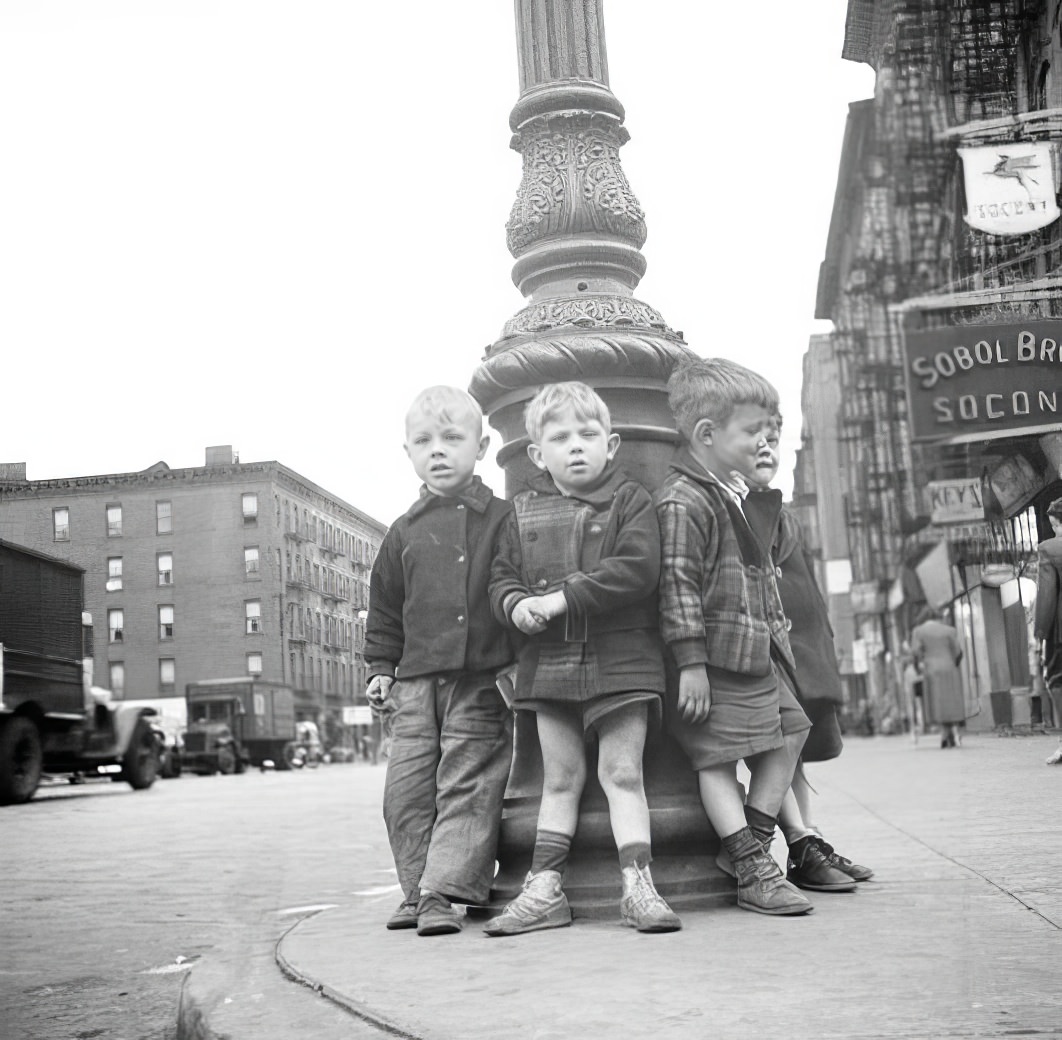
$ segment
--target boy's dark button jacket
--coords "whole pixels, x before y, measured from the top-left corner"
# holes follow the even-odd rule
[[[423,487],[419,499],[387,531],[372,570],[365,652],[370,674],[390,674],[402,678],[453,671],[496,671],[511,662],[512,654],[507,633],[492,616],[487,593],[488,578],[498,529],[511,510],[511,504],[499,499],[476,477],[468,491],[452,498],[436,496]]]

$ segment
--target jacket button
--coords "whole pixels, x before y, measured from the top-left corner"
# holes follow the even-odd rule
[[[780,566],[776,566],[775,573],[776,577],[781,578],[782,576],[782,570]]]
[[[460,555],[462,556],[459,556],[457,561],[462,563],[466,560],[465,559],[464,555]]]
[[[540,579],[536,584],[536,588],[544,589],[548,587],[548,581],[545,579]]]
[[[785,627],[787,632],[792,629],[792,621],[787,618],[785,622]]]
[[[465,619],[464,615],[458,615],[457,620],[459,623],[463,623]]]
[[[601,527],[595,524],[590,526],[589,533],[597,535],[601,533]]]
[[[463,504],[459,504],[455,507],[459,510],[463,510],[465,508]]]

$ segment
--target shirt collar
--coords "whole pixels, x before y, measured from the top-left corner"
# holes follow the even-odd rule
[[[482,482],[480,477],[474,476],[471,485],[460,494],[452,496],[442,496],[432,493],[425,484],[421,486],[418,500],[407,510],[407,517],[412,519],[422,514],[437,504],[456,503],[462,504],[481,514],[485,512],[493,498],[493,491]]]

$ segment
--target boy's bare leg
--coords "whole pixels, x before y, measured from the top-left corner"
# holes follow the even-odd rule
[[[702,804],[713,828],[720,837],[732,834],[747,826],[740,786],[737,782],[735,764],[724,764],[705,768],[698,771],[698,785]]]
[[[746,804],[772,817],[777,817],[786,793],[790,788],[800,754],[807,735],[806,730],[785,735],[783,747],[760,753],[745,760],[751,774]]]
[[[610,820],[617,847],[621,849],[632,843],[650,843],[650,815],[645,793],[642,765],[647,726],[647,709],[645,701],[608,713],[597,724],[599,743],[598,776],[609,804]]]
[[[570,907],[561,886],[572,839],[577,828],[579,804],[586,778],[586,754],[581,719],[563,713],[540,709],[536,712],[538,733],[543,763],[543,785],[531,868],[520,894],[508,904],[503,913],[487,922],[483,931],[490,936],[509,936],[537,930],[565,926],[571,923]]]
[[[537,714],[538,733],[543,763],[543,786],[537,827],[540,832],[544,830],[574,836],[577,825],[579,805],[586,778],[586,753],[581,723],[572,716],[540,710]]]
[[[818,827],[814,820],[814,813],[812,807],[812,790],[806,778],[802,763],[798,762],[791,786],[791,790],[802,825],[806,830],[817,832]],[[784,816],[779,818],[784,830],[785,825]],[[787,803],[783,802],[783,814]]]
[[[609,804],[610,820],[617,847],[623,888],[620,910],[624,923],[643,932],[669,932],[681,929],[681,921],[655,889],[650,870],[651,854],[650,818],[645,792],[642,766],[647,725],[647,704],[639,702],[618,709],[601,718],[597,723],[599,747],[598,776]]]

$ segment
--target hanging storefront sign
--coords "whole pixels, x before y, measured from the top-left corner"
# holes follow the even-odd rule
[[[964,478],[928,482],[927,493],[931,519],[934,524],[940,524],[984,520],[984,509],[980,478]]]
[[[1046,226],[1059,217],[1052,166],[1050,143],[1016,143],[958,149],[964,165],[967,208],[965,221],[976,229],[998,235],[1024,234]]]
[[[877,580],[867,582],[853,582],[850,587],[849,594],[853,613],[859,615],[881,613],[885,607],[885,596]]]
[[[904,332],[905,373],[913,440],[964,440],[1001,438],[1019,433],[1044,432],[1062,428],[1062,320],[1000,325],[968,325]]]

